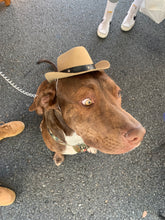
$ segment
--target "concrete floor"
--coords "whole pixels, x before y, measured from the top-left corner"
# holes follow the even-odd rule
[[[132,1],[121,0],[116,9],[109,36],[104,40],[97,38],[96,30],[104,12],[106,1],[50,0],[12,0],[10,7],[5,7],[1,2],[0,7],[0,70],[21,88],[28,92],[35,93],[39,85],[44,79],[44,73],[50,71],[49,65],[44,64],[37,66],[35,62],[42,58],[46,58],[55,62],[59,55],[73,47],[81,45],[86,47],[95,63],[103,59],[109,60],[112,66],[107,72],[123,90],[123,107],[145,126],[147,133],[140,147],[126,155],[107,155],[100,153],[93,155],[86,153],[73,156],[66,156],[65,161],[60,167],[56,167],[52,159],[52,154],[46,147],[42,139],[39,129],[41,118],[34,113],[27,111],[33,99],[20,93],[9,85],[4,79],[0,76],[0,120],[6,122],[14,120],[20,120],[24,122],[26,127],[23,133],[18,136],[2,140],[0,144],[0,181],[2,185],[7,186],[14,190],[17,195],[15,203],[8,207],[0,207],[0,219],[5,220],[129,220],[140,220],[144,211],[148,211],[145,220],[160,220],[159,213],[165,211],[164,188],[165,123],[163,116],[165,109],[165,21],[158,25],[142,14],[138,13],[135,27],[130,32],[125,33],[120,30],[121,23]]]

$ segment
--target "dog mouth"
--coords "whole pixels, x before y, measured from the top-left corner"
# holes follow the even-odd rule
[[[104,131],[100,131],[99,133],[95,130],[91,128],[88,129],[88,133],[84,133],[84,131],[80,134],[79,132],[79,134],[83,139],[84,143],[90,147],[96,148],[98,150],[104,153],[109,154],[124,154],[135,149],[136,148],[140,145],[146,132],[146,131],[141,125],[131,129],[125,131],[118,129],[117,129],[107,133],[111,133],[106,135]]]
[[[116,155],[121,154],[125,154],[134,150],[139,146],[140,146],[141,142],[138,143],[138,144],[134,146],[130,145],[123,146],[122,144],[117,146],[112,146],[114,147],[110,146],[109,148],[107,147],[108,148],[99,147],[99,148],[98,150],[104,153],[109,154],[114,154]]]
[[[124,140],[121,137],[115,138],[106,137],[101,140],[99,137],[99,141],[96,137],[92,142],[91,138],[83,142],[90,147],[91,147],[95,148],[103,153],[110,154],[124,154],[134,150],[135,149],[139,146],[140,146],[142,140],[140,140],[133,144],[128,142]]]
[[[116,153],[119,154],[125,154],[134,150],[138,147],[140,146],[141,142],[141,140],[138,144],[131,146],[133,145],[127,146],[123,148],[121,153]]]

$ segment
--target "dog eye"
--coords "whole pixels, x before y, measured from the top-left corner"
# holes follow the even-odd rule
[[[88,106],[93,104],[94,103],[91,99],[87,98],[83,100],[82,103],[83,105]]]

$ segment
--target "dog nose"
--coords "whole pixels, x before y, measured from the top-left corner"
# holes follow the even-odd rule
[[[141,142],[146,132],[145,128],[141,126],[140,126],[136,128],[133,128],[127,131],[124,135],[124,136],[129,143],[134,144]]]

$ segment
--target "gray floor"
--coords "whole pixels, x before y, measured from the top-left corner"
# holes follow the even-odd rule
[[[111,62],[111,68],[107,72],[123,90],[123,107],[144,125],[147,131],[145,138],[140,147],[126,155],[107,155],[100,153],[93,155],[86,153],[73,156],[67,156],[64,162],[60,167],[56,167],[52,159],[52,154],[46,147],[42,139],[39,129],[41,118],[34,113],[27,112],[33,99],[20,93],[9,85],[4,79],[0,76],[0,120],[7,122],[13,120],[20,120],[24,122],[26,127],[23,133],[18,136],[2,140],[0,144],[0,183],[16,191],[17,199],[13,205],[0,208],[0,219],[5,220],[134,220],[141,220],[143,212],[148,211],[145,220],[160,220],[159,212],[165,210],[164,189],[165,122],[163,116],[165,109],[165,21],[158,25],[142,14],[138,14],[135,27],[129,33],[125,33],[120,30],[120,25],[131,3],[126,0],[121,0],[116,9],[109,36],[104,40],[97,38],[96,30],[104,11],[106,1],[50,0],[13,0],[11,6],[6,8],[1,2],[0,7],[0,70],[21,88],[34,94],[38,86],[44,79],[44,73],[50,71],[49,65],[44,64],[37,66],[35,62],[41,58],[46,58],[55,62],[58,56],[72,47],[81,45],[86,47],[95,63],[105,58]]]

